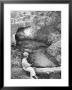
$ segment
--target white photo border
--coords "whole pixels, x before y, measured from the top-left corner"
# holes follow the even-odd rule
[[[33,86],[68,86],[68,62],[69,64],[68,57],[68,45],[69,41],[68,36],[69,38],[68,34],[69,36],[69,4],[4,4],[4,86],[7,87],[13,87],[11,86],[16,87],[16,86],[18,87]],[[38,11],[39,9],[39,11],[43,10],[48,11],[61,11],[61,62],[62,60],[61,67],[61,79],[11,79],[11,44],[10,46],[11,42],[11,27],[10,16],[10,12],[13,11],[18,11],[21,10],[25,10],[34,11],[32,10],[36,11],[34,10]]]

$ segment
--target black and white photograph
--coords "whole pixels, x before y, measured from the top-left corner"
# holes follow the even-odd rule
[[[4,85],[7,86],[46,86],[67,85],[68,83],[68,4],[5,4],[4,7],[4,44],[4,56]],[[45,83],[42,83],[43,82]]]
[[[11,11],[11,79],[61,79],[61,68],[60,70],[61,64],[61,11]]]

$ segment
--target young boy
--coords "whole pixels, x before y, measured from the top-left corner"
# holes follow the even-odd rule
[[[22,60],[22,66],[24,70],[30,72],[30,79],[37,79],[37,78],[34,68],[32,68],[30,63],[28,63],[27,58],[28,60],[29,53],[28,52],[24,52],[23,54],[24,58]]]

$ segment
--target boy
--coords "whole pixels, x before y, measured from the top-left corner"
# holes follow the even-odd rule
[[[27,58],[28,60],[29,53],[28,52],[24,52],[23,54],[24,58],[22,60],[22,66],[24,70],[30,72],[30,78],[33,79],[37,79],[37,78],[34,68],[32,68],[30,63],[28,63]]]

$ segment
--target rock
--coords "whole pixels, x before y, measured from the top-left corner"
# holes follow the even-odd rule
[[[48,36],[48,42],[50,42],[54,43],[60,40],[61,38],[61,33],[60,35],[57,31],[56,33],[54,32],[55,33],[50,33]]]
[[[56,43],[52,43],[52,45],[50,45],[47,49],[47,53],[48,53],[53,56],[56,56],[57,54],[61,54],[61,40],[57,41]]]
[[[56,59],[59,63],[61,66],[61,55],[57,55],[56,58]]]
[[[56,66],[44,53],[39,50],[38,50],[30,56],[33,58],[31,58],[33,62],[33,65],[31,66],[38,67],[52,67]]]

